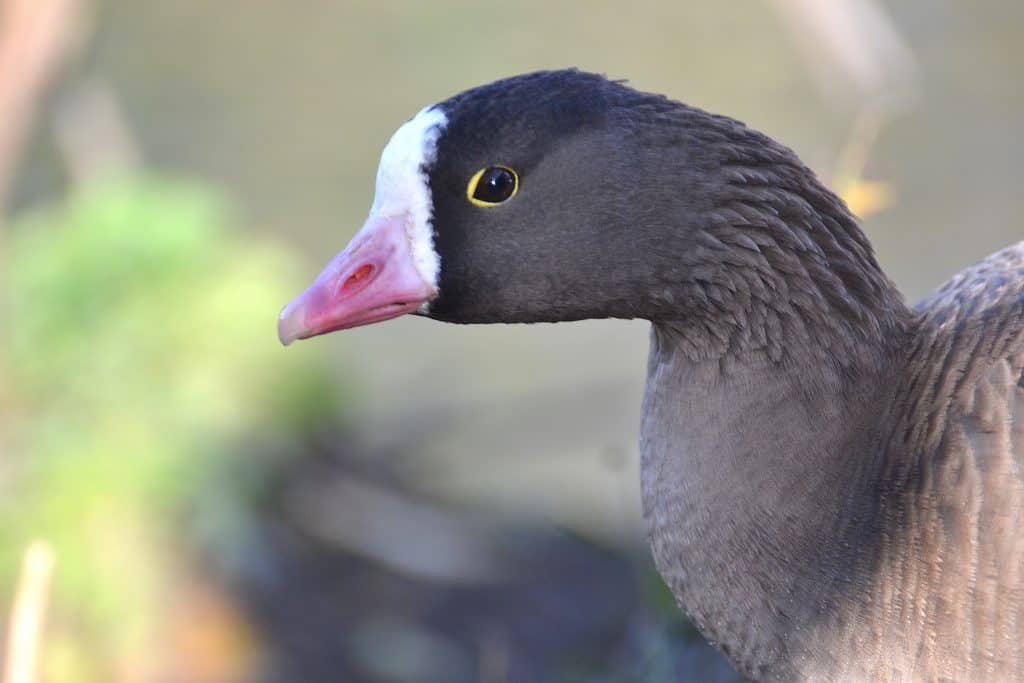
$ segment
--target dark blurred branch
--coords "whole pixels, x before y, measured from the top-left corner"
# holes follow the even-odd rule
[[[285,508],[289,516],[305,532],[328,544],[369,559],[400,573],[453,582],[480,583],[503,580],[508,562],[502,559],[500,550],[490,544],[485,527],[444,508],[410,498],[400,491],[386,488],[349,475],[328,476],[327,472],[318,472],[316,476],[293,486],[285,497]]]

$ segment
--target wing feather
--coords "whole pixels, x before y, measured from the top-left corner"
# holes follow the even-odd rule
[[[917,496],[922,515],[922,550],[933,563],[929,573],[929,590],[918,606],[926,616],[924,641],[934,643],[933,663],[947,656],[949,666],[966,666],[964,678],[1010,679],[1024,674],[1024,369],[1024,241],[999,252],[956,276],[917,306],[921,327],[913,363],[925,376],[918,378],[917,405],[929,407],[929,415],[919,436],[921,476]]]

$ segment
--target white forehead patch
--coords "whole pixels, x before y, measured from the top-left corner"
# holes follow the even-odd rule
[[[417,270],[426,283],[437,290],[439,281],[440,259],[434,246],[432,222],[433,205],[427,175],[424,169],[436,159],[437,140],[448,119],[438,107],[426,107],[396,131],[382,152],[377,175],[375,195],[370,214],[389,216],[407,214],[406,233]]]

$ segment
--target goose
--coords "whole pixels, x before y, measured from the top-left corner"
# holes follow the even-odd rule
[[[948,681],[1024,679],[1024,242],[1008,247],[960,273],[911,309],[881,267],[850,210],[789,149],[743,124],[591,73],[572,69],[528,73],[471,89],[422,110],[396,131],[382,152],[370,216],[351,242],[281,314],[277,329],[282,343],[411,314],[454,323],[538,323],[597,318],[648,319],[652,327],[639,439],[643,509],[655,565],[683,611],[744,676],[764,681],[839,680]]]

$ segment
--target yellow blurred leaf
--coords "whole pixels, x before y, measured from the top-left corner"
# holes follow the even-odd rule
[[[895,192],[892,185],[885,182],[857,179],[845,184],[840,191],[840,195],[854,214],[863,218],[885,210],[893,204]]]

